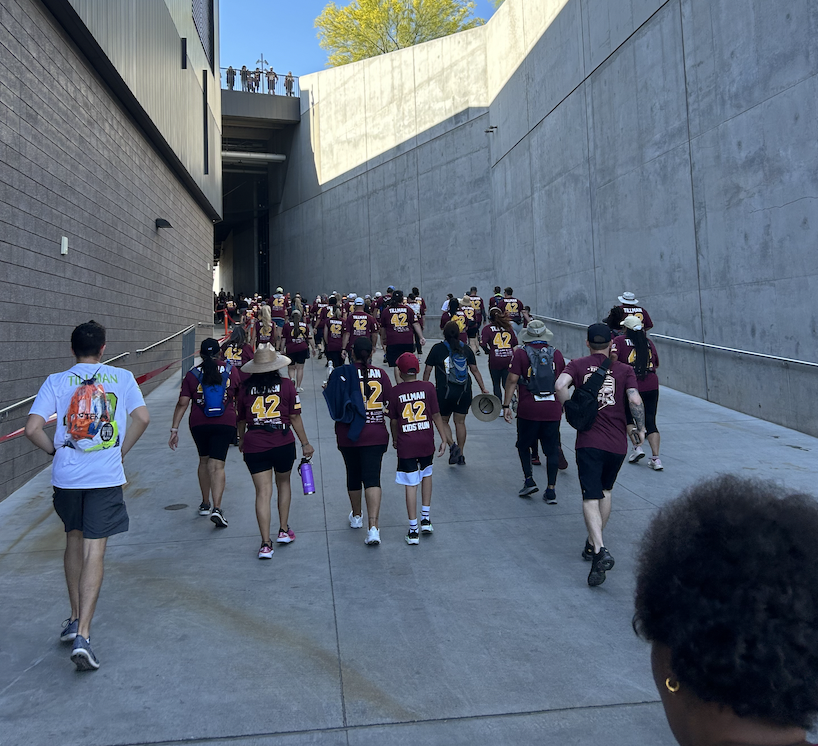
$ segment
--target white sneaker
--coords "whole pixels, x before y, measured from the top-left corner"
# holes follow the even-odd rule
[[[648,464],[650,468],[657,471],[663,471],[663,466],[659,457],[651,457]]]
[[[375,527],[370,527],[365,540],[365,544],[370,545],[379,545],[380,543],[379,529]]]
[[[636,446],[632,451],[628,458],[628,463],[634,464],[644,458],[645,454],[641,446]]]
[[[302,387],[298,387],[296,391],[300,393],[304,391],[304,388]]]
[[[354,516],[351,511],[349,514],[349,523],[351,528],[355,529],[362,528],[363,524],[362,516]]]

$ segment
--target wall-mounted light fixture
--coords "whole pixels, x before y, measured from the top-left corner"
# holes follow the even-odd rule
[[[155,220],[156,231],[157,231],[161,228],[172,228],[172,225],[165,219],[159,218]]]
[[[494,131],[498,129],[498,126],[494,125],[492,125],[487,129],[483,131],[487,134],[494,134]]]

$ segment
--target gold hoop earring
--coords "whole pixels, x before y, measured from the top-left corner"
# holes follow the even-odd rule
[[[668,676],[665,683],[666,687],[669,692],[674,694],[678,692],[680,688],[680,684],[677,680],[672,686],[671,680]]]

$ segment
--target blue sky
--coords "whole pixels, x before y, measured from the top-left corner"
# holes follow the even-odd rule
[[[278,72],[292,71],[295,76],[317,71],[326,68],[326,54],[318,45],[314,22],[329,0],[220,0],[220,55],[222,67],[246,65],[254,68],[262,53]],[[494,12],[493,5],[487,0],[477,0],[476,15],[488,20]],[[346,0],[335,0],[338,5],[347,5]]]

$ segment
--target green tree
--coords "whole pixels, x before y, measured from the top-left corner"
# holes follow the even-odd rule
[[[321,47],[328,52],[328,66],[338,66],[386,53],[483,25],[486,21],[473,15],[475,0],[354,0],[348,5],[340,7],[331,1],[315,21]]]

